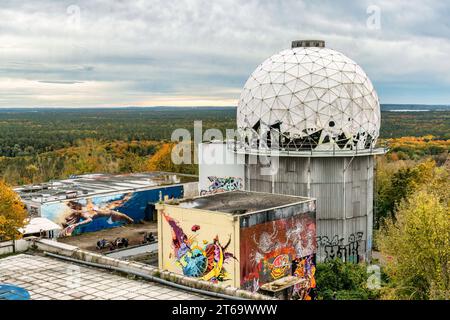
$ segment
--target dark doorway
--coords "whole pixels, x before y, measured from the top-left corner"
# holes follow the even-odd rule
[[[144,220],[147,221],[157,221],[157,212],[154,203],[148,203],[145,209]]]

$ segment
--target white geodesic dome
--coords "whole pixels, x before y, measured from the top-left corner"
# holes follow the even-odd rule
[[[237,127],[247,138],[251,136],[263,137],[272,129],[279,133],[279,147],[288,150],[357,150],[373,148],[379,135],[380,123],[380,108],[377,95],[371,82],[359,65],[341,53],[324,47],[298,47],[282,51],[272,56],[259,65],[248,79],[242,91],[237,110]]]

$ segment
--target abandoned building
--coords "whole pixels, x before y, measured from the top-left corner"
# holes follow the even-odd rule
[[[315,200],[301,197],[258,192],[232,191],[203,196],[158,205],[158,254],[159,268],[184,275],[256,292],[275,281],[296,275],[291,280],[289,297],[297,295],[296,299],[310,299],[314,297],[315,287],[314,275],[315,271],[316,237]]]
[[[356,262],[371,259],[374,198],[374,156],[385,153],[385,149],[376,147],[380,126],[380,108],[378,98],[372,83],[360,66],[340,52],[327,48],[324,41],[310,40],[292,42],[292,47],[275,54],[260,64],[248,79],[242,91],[237,110],[238,139],[206,142],[200,145],[200,155],[204,158],[216,157],[216,161],[200,161],[199,189],[202,195],[237,189],[315,198],[317,202],[316,214],[318,247],[317,256],[319,261],[335,258]]]
[[[181,198],[185,196],[193,196],[197,194],[197,177],[187,175],[158,172],[140,173],[115,175],[107,174],[87,174],[41,184],[23,186],[14,188],[25,204],[31,217],[39,217],[46,218],[61,226],[58,236],[70,236],[120,226],[131,223],[137,223],[141,220],[153,221],[156,214],[155,203],[165,198]]]

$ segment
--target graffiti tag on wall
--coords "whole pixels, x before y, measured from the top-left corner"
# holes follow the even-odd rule
[[[358,263],[360,260],[360,255],[359,251],[360,247],[360,243],[363,239],[364,232],[358,232],[355,234],[351,234],[348,238],[346,244],[344,238],[339,238],[337,234],[331,240],[326,236],[317,236],[317,242],[321,251],[323,251],[325,255],[324,261],[327,261],[335,259],[341,259],[348,262]]]
[[[208,195],[217,193],[222,192],[238,190],[242,189],[243,185],[242,183],[242,179],[238,177],[223,177],[209,176],[208,178],[210,182],[210,184],[206,190],[202,190],[200,191],[200,195]]]
[[[163,216],[165,220],[169,225],[171,229],[173,253],[177,266],[181,268],[184,275],[191,277],[201,278],[203,280],[211,281],[215,283],[230,280],[229,274],[226,272],[225,265],[229,259],[235,259],[234,255],[226,251],[231,241],[231,236],[225,245],[221,244],[217,235],[212,241],[204,240],[200,242],[197,238],[198,234],[187,235],[180,226],[178,222],[163,212]],[[202,228],[198,225],[194,225],[191,229],[192,232],[197,232]]]
[[[301,273],[297,271],[298,259],[304,258],[310,256],[314,256],[316,249],[316,228],[314,214],[308,213],[287,218],[254,225],[253,226],[241,229],[241,256],[246,257],[246,261],[241,260],[241,288],[255,292],[262,285],[289,275],[308,275],[313,278],[315,273],[311,271]],[[308,271],[313,269],[308,263]],[[313,257],[309,262],[314,263]]]

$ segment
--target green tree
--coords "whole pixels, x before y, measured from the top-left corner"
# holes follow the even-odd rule
[[[377,298],[379,293],[377,290],[369,290],[367,286],[368,275],[366,265],[362,264],[356,264],[343,261],[339,259],[335,259],[327,262],[317,264],[316,278],[318,294],[318,299],[323,300],[329,300],[333,299],[340,300],[364,300]]]
[[[384,219],[394,217],[396,208],[401,202],[415,191],[423,184],[431,179],[436,168],[436,164],[434,160],[430,159],[426,160],[415,165],[407,164],[400,162],[393,163],[389,165],[380,161],[377,163],[380,165],[377,170],[377,208],[375,220],[375,227],[378,228]]]
[[[450,299],[450,210],[449,206],[450,194],[450,179],[448,171],[444,168],[435,168],[433,175],[428,182],[418,189],[398,206],[395,217],[386,220],[377,237],[377,241],[381,252],[387,264],[386,270],[392,285],[386,291],[386,298],[411,299]]]

